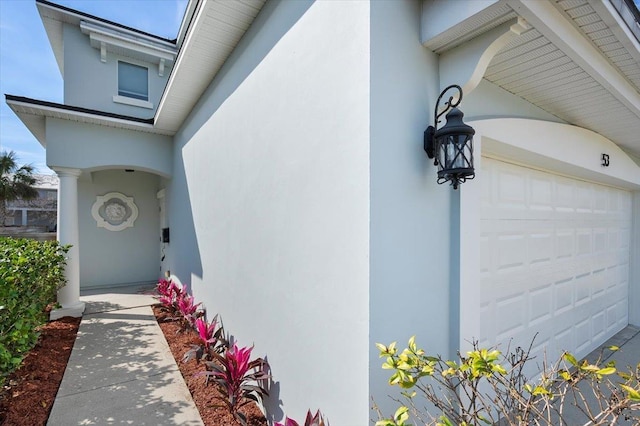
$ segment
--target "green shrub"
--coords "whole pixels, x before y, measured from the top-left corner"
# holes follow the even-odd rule
[[[386,358],[381,368],[392,371],[388,384],[402,388],[402,404],[391,418],[384,418],[378,409],[380,419],[375,426],[408,426],[412,414],[418,424],[433,426],[501,425],[506,426],[565,426],[578,424],[596,426],[613,425],[622,420],[634,420],[634,425],[639,425],[640,413],[640,363],[626,371],[619,370],[613,360],[603,364],[603,354],[592,363],[586,360],[579,361],[567,351],[554,363],[547,363],[546,357],[536,365],[540,370],[537,380],[530,380],[524,373],[525,365],[535,361],[530,352],[533,342],[527,351],[519,347],[505,356],[495,348],[482,349],[473,341],[473,350],[455,360],[445,360],[441,356],[429,355],[415,344],[415,336],[409,339],[407,348],[399,352],[395,341],[388,346],[376,344],[381,357]],[[425,402],[430,402],[434,407],[428,410]],[[618,351],[619,347],[611,346],[607,350]]]
[[[2,385],[7,375],[19,366],[25,353],[34,346],[38,338],[37,327],[46,322],[47,316],[45,310],[47,305],[56,301],[57,290],[66,284],[64,273],[66,262],[65,257],[68,247],[61,246],[55,241],[39,241],[9,238],[0,238],[0,385]]]

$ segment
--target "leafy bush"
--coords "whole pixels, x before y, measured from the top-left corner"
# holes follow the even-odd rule
[[[246,425],[248,420],[239,410],[244,404],[254,401],[261,405],[263,398],[269,394],[264,387],[260,386],[260,382],[270,377],[266,372],[268,365],[264,359],[260,358],[250,361],[251,354],[253,347],[243,347],[239,349],[235,343],[222,354],[212,353],[214,360],[205,362],[207,370],[199,374],[206,376],[207,384],[210,378],[215,382],[225,398],[224,402],[230,411],[241,424]]]
[[[494,349],[480,349],[474,342],[474,348],[464,356],[460,355],[457,361],[445,360],[439,356],[427,356],[424,350],[418,348],[412,336],[403,352],[399,352],[395,342],[388,346],[377,344],[381,357],[387,358],[382,367],[393,371],[388,383],[406,390],[401,393],[407,404],[400,407],[391,419],[377,421],[376,426],[394,426],[407,425],[410,413],[424,424],[443,426],[492,424],[509,425],[545,425],[550,426],[575,424],[575,419],[566,415],[572,411],[585,419],[581,424],[588,425],[611,425],[622,419],[640,419],[640,364],[626,372],[617,371],[614,360],[600,366],[602,356],[592,364],[586,361],[578,362],[572,354],[566,352],[556,363],[548,364],[543,359],[539,379],[532,383],[524,375],[525,364],[533,359],[529,351],[518,348],[507,356]],[[416,403],[417,394],[432,403],[441,415],[437,418],[423,409],[424,403]]]
[[[57,290],[66,284],[64,275],[65,257],[68,247],[60,246],[56,241],[47,241],[43,242],[23,239],[0,238],[0,386],[9,373],[19,366],[25,353],[34,346],[38,338],[37,327],[48,320],[46,310],[47,305],[56,301]]]

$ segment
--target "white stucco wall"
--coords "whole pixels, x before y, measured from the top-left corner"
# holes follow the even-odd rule
[[[141,118],[152,118],[157,107],[171,70],[171,63],[167,64],[163,76],[159,76],[157,64],[152,64],[107,52],[107,63],[100,62],[100,50],[92,47],[88,35],[82,33],[79,27],[68,24],[63,24],[63,31],[65,74],[64,79],[64,104]],[[113,102],[113,96],[118,94],[118,60],[120,60],[148,68],[149,94],[149,102],[153,105],[153,109],[144,108]]]
[[[411,335],[416,335],[418,343],[430,351],[446,355],[449,349],[450,329],[450,233],[452,188],[436,184],[436,168],[423,151],[423,131],[432,121],[433,108],[438,95],[438,57],[420,44],[420,1],[376,1],[371,3],[371,181],[370,314],[371,320],[369,345],[371,393],[385,415],[392,415],[398,405],[387,396],[395,391],[388,385],[389,371],[383,369],[374,344],[396,341],[403,346]]]
[[[348,1],[306,2],[268,2],[236,50],[202,98],[175,139],[175,160],[170,199],[172,270],[183,282],[190,284],[197,299],[204,302],[210,316],[219,312],[227,329],[243,346],[255,344],[254,355],[268,357],[274,382],[267,405],[269,419],[280,420],[285,414],[302,420],[308,408],[320,408],[335,426],[369,424],[368,354],[369,210],[369,3]]]
[[[164,176],[170,176],[172,167],[172,137],[134,131],[81,123],[51,118],[47,118],[46,125],[47,144],[46,159],[48,167],[64,167],[86,169],[128,168],[152,172]]]
[[[81,288],[145,282],[155,283],[160,274],[159,219],[157,194],[159,183],[159,176],[143,172],[128,173],[123,170],[108,170],[84,174],[78,181],[78,206],[80,261],[80,280]],[[133,227],[118,231],[111,231],[98,226],[91,213],[91,209],[98,195],[104,195],[110,192],[119,192],[129,197],[133,197],[139,213]]]

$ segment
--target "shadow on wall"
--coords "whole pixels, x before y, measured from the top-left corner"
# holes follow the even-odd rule
[[[280,381],[275,382],[270,378],[267,389],[270,395],[264,400],[264,407],[266,412],[265,416],[269,424],[272,424],[277,421],[282,421],[285,415],[284,411],[281,409],[285,402],[280,399]],[[270,366],[269,369],[269,374],[273,377],[274,375]],[[268,356],[264,356],[265,359],[268,363]]]
[[[172,181],[169,209],[169,223],[171,231],[171,239],[170,244],[172,257],[168,264],[168,268],[181,280],[181,284],[186,285],[191,293],[191,277],[196,276],[202,279],[203,275],[200,247],[195,228],[193,212],[191,205],[192,199],[186,179],[185,170],[180,151],[178,152],[174,169],[174,177]]]
[[[286,2],[287,14],[278,14],[274,13],[282,2],[278,1],[268,1],[264,6],[249,29],[231,55],[226,61],[197,104],[179,132],[174,139],[181,145],[177,149],[183,148],[193,136],[230,96],[236,91],[279,41],[296,23],[307,11],[315,1],[312,0],[302,0],[294,2]]]
[[[190,184],[185,168],[184,149],[205,124],[258,66],[286,33],[303,17],[315,1],[305,0],[293,2],[270,1],[266,3],[249,29],[209,86],[174,139],[174,155],[173,174],[169,212],[171,220],[172,249],[173,257],[171,269],[191,290],[191,277],[203,278],[203,269],[198,234],[202,229],[196,229],[192,205],[194,199],[190,191]],[[283,402],[280,398],[280,382],[269,382],[269,396],[264,402],[269,422],[281,420],[284,415],[282,408]],[[210,220],[216,219],[207,213],[199,212]],[[225,241],[215,241],[216,244],[225,244]]]
[[[174,139],[174,176],[172,185],[169,217],[175,219],[171,226],[176,231],[172,249],[174,255],[173,264],[169,266],[184,280],[186,285],[190,288],[192,274],[202,279],[203,271],[193,213],[191,196],[185,168],[183,150],[197,132],[218,109],[236,90],[296,22],[303,16],[314,2],[310,0],[287,3],[287,14],[274,14],[281,2],[267,2],[252,25],[211,83]],[[265,27],[269,21],[269,28]]]

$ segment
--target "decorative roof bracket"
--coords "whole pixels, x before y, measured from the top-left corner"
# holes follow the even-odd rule
[[[460,45],[441,54],[439,63],[440,89],[444,88],[452,84],[461,85],[463,93],[467,94],[477,87],[492,59],[505,45],[531,27],[523,18],[517,17],[506,22]]]

